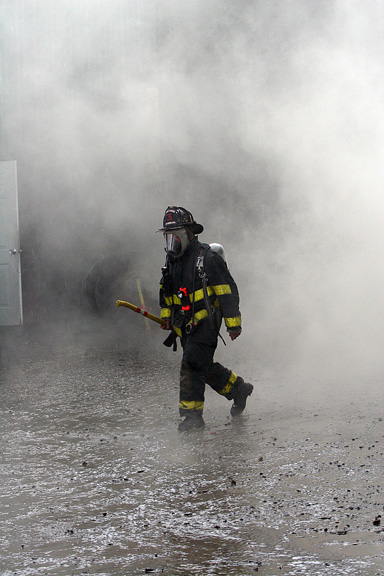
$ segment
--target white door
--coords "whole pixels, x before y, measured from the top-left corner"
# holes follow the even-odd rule
[[[5,162],[0,162],[0,326],[4,326],[19,325],[23,323],[22,310],[21,275],[21,256],[19,232],[18,203],[16,161],[7,161]]]

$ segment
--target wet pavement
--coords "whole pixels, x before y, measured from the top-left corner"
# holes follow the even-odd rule
[[[157,344],[163,336],[148,336],[149,343],[75,345],[69,337],[60,347],[53,346],[49,336],[43,345],[20,329],[14,346],[3,330],[1,357],[1,485],[0,572],[2,576],[65,576],[87,574],[116,576],[152,573],[172,576],[203,575],[247,576],[257,573],[264,576],[297,575],[384,575],[384,425],[382,417],[383,396],[382,383],[365,383],[363,390],[337,395],[332,384],[314,396],[286,380],[277,371],[231,345],[218,354],[228,358],[227,365],[255,383],[255,391],[242,418],[232,422],[229,415],[230,403],[207,389],[204,429],[181,434],[177,432],[178,375],[180,356]]]

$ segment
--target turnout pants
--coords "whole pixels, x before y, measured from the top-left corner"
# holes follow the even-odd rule
[[[185,416],[193,412],[202,414],[204,406],[205,387],[206,383],[219,394],[224,396],[229,400],[234,399],[234,392],[242,379],[229,369],[214,360],[214,354],[217,347],[217,335],[210,327],[208,321],[204,321],[189,335],[183,334],[181,341],[183,352],[180,374],[180,396],[179,411],[181,416]]]

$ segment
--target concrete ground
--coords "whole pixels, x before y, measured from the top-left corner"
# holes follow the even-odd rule
[[[343,575],[363,576],[384,575],[384,460],[383,383],[371,381],[352,391],[345,382],[312,382],[310,389],[284,378],[284,374],[243,353],[235,343],[219,349],[217,358],[256,385],[244,415],[235,422],[229,416],[230,403],[207,389],[205,412],[206,429],[181,434],[177,432],[178,376],[180,355],[162,347],[159,332],[145,334],[141,342],[121,339],[118,344],[102,332],[90,343],[82,340],[81,332],[73,339],[68,328],[42,336],[23,328],[1,330],[1,479],[0,576],[64,576],[90,574],[121,576],[151,573],[172,576],[250,576]]]

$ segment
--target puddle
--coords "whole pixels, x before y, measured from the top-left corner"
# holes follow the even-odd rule
[[[368,575],[383,574],[384,542],[381,520],[383,514],[383,427],[379,403],[367,396],[357,412],[352,404],[343,408],[344,421],[337,409],[317,407],[317,413],[285,407],[283,402],[268,401],[268,379],[260,377],[261,387],[238,423],[230,421],[228,403],[208,390],[205,415],[207,428],[182,435],[177,432],[178,358],[165,367],[163,355],[149,357],[126,352],[104,351],[90,354],[68,352],[40,361],[38,357],[9,358],[2,382],[1,551],[1,576],[75,575],[88,574],[115,576],[143,574],[249,576],[256,573],[266,576]]]

